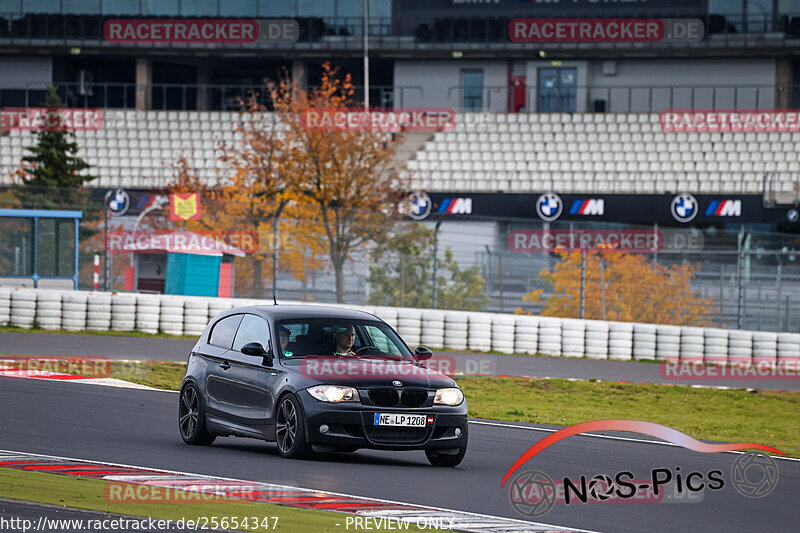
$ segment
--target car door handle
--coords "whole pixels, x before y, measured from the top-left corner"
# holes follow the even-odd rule
[[[226,361],[224,361],[219,364],[219,365],[222,369],[227,370],[232,366]]]

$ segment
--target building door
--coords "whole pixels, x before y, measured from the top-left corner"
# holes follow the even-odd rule
[[[577,68],[539,68],[538,73],[538,84],[537,88],[538,98],[537,111],[542,112],[575,112],[576,108]]]
[[[464,112],[479,112],[483,110],[483,70],[463,70],[462,73],[463,98],[462,107]]]

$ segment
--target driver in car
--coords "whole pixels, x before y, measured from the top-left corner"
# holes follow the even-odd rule
[[[340,356],[356,356],[355,352],[352,351],[352,347],[355,341],[355,333],[353,324],[349,324],[349,325],[334,329],[333,341],[334,341],[333,355]]]

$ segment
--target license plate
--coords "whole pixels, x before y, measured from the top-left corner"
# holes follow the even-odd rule
[[[426,415],[391,414],[384,414],[374,413],[374,425],[379,426],[394,426],[417,427],[426,427]]]

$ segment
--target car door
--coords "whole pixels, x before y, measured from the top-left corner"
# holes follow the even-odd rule
[[[225,416],[224,400],[224,392],[219,385],[227,374],[227,370],[230,366],[227,358],[243,315],[237,314],[222,318],[213,325],[209,335],[208,342],[202,345],[197,349],[196,354],[204,366],[204,370],[200,374],[205,376],[204,386],[206,393],[206,409],[209,426],[217,426]]]
[[[220,388],[224,390],[223,399],[227,419],[238,428],[249,433],[255,433],[266,438],[272,438],[272,413],[274,406],[274,388],[283,373],[276,365],[265,366],[263,357],[243,354],[240,349],[248,343],[258,343],[267,351],[272,345],[268,322],[262,317],[251,314],[244,314],[237,331],[232,346],[226,357],[231,367],[225,370],[226,383]]]

